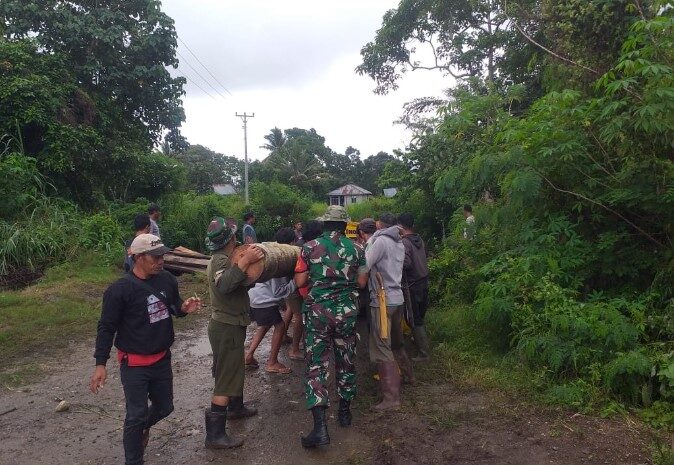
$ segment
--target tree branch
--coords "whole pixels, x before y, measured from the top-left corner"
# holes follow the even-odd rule
[[[664,244],[663,244],[650,234],[635,224],[617,211],[608,206],[605,205],[598,201],[579,193],[563,189],[558,187],[544,175],[533,167],[529,166],[529,168],[535,172],[555,190],[561,193],[565,193],[584,200],[598,206],[620,218],[651,242],[659,247],[664,248]]]

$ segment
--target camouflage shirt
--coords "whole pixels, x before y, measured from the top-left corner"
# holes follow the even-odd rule
[[[318,238],[305,244],[301,253],[303,259],[308,266],[310,290],[306,300],[307,305],[318,304],[328,307],[332,305],[353,305],[358,296],[357,289],[357,277],[359,272],[365,272],[365,260],[363,247],[338,232],[325,232]]]

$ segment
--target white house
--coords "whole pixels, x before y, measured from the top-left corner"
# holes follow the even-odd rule
[[[328,193],[329,205],[334,205],[347,206],[353,204],[362,202],[367,200],[373,196],[373,194],[365,189],[353,184],[347,184]]]

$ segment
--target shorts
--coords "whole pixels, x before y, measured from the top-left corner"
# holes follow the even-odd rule
[[[280,305],[276,305],[268,307],[260,308],[250,308],[250,316],[251,320],[256,322],[258,326],[273,326],[283,321],[280,311]]]
[[[244,359],[244,346],[246,335],[246,326],[225,324],[211,319],[208,328],[208,335],[213,354],[213,365],[212,370],[215,383],[213,396],[242,396],[243,392],[245,372]]]

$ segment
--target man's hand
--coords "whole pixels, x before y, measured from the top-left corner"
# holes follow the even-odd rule
[[[94,373],[91,379],[90,384],[90,388],[91,392],[95,393],[99,392],[97,391],[104,386],[107,376],[106,366],[102,365],[97,365]]]
[[[250,265],[259,261],[264,258],[264,253],[261,248],[260,248],[255,245],[250,245],[244,252],[239,261],[239,267],[242,269],[246,268]]]
[[[191,297],[186,300],[182,303],[181,311],[188,314],[193,313],[197,311],[201,308],[202,304],[201,299],[197,297]]]

